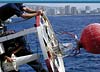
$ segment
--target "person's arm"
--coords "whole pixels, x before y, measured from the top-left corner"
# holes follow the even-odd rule
[[[40,13],[42,12],[38,11],[35,13],[24,13],[20,16],[25,19],[31,18],[35,16],[42,14]]]
[[[41,12],[39,11],[34,11],[30,8],[22,6],[21,7],[20,5],[21,9],[17,6],[14,4],[12,8],[14,11],[15,9],[15,15],[18,15],[16,16],[21,17],[25,19],[31,18],[37,15],[41,14]]]
[[[5,60],[6,58],[7,62],[13,62],[13,59],[10,57],[6,55],[4,57]],[[12,54],[16,54],[18,52],[22,49],[23,49],[23,46],[20,47],[16,50],[12,52]]]
[[[25,47],[21,46],[19,48],[12,52],[12,54],[15,54],[19,52],[19,51]]]
[[[39,14],[37,13],[24,13],[20,16],[25,19],[31,18]]]
[[[32,13],[36,13],[38,12],[28,7],[23,7],[23,9],[25,12]]]

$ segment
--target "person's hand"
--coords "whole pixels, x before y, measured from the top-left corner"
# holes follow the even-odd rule
[[[13,62],[13,59],[7,56],[5,57],[7,61],[8,62]]]
[[[43,13],[43,11],[39,10],[41,11],[37,11],[37,15],[42,15]]]

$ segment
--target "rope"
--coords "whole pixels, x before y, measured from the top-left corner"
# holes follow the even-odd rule
[[[60,32],[60,34],[67,34],[71,36],[71,37],[75,39],[76,42],[78,39],[77,35],[70,32]]]
[[[71,53],[67,55],[63,56],[66,57],[71,56],[75,56],[80,53],[80,45],[77,35],[70,32],[60,32],[56,34],[66,34],[70,35],[73,39],[74,37],[74,39],[76,43],[76,47],[73,47],[73,49]]]

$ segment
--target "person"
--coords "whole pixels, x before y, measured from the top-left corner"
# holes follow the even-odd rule
[[[13,16],[14,15],[18,15],[16,16],[21,17],[25,19],[31,18],[38,15],[43,14],[39,11],[35,11],[25,6],[24,7],[22,3],[9,3],[7,4],[6,4],[0,7],[0,25],[2,26],[1,22],[6,20]],[[32,54],[32,52],[25,48],[24,45],[17,45],[19,44],[23,44],[21,43],[16,43],[15,46],[16,44],[16,48],[19,48],[13,52],[15,55],[20,56],[31,54]],[[35,72],[46,72],[46,70],[42,67],[41,63],[38,62],[38,60],[34,60],[36,61],[29,62],[28,65],[29,65],[37,71]],[[2,55],[1,58],[3,55],[4,59],[7,59],[7,61],[12,62],[13,61],[10,57],[9,55],[12,55],[9,53],[13,53],[9,51],[8,53],[8,50],[7,50],[10,45],[8,44],[7,46],[7,42],[8,43],[10,42],[8,41],[4,43],[4,46],[6,46],[5,49],[5,54]],[[19,39],[21,38],[17,38],[17,40]]]
[[[21,17],[25,19],[31,18],[37,15],[41,14],[41,11],[35,11],[28,7],[24,6],[23,7],[23,3],[10,3],[6,4],[0,7],[0,29],[2,29],[6,28],[7,27],[3,27],[5,26],[1,23],[5,21],[14,15],[18,15],[16,16]],[[7,29],[5,29],[5,30],[6,30]]]
[[[18,15],[16,16],[21,17],[25,19],[30,18],[39,14],[41,14],[41,12],[39,11],[35,11],[30,8],[29,8],[25,6],[23,6],[23,3],[9,3],[0,7],[0,20],[4,21],[8,19],[14,15]]]
[[[10,58],[12,54],[16,55],[17,57],[22,56],[33,54],[33,52],[29,49],[25,47],[28,47],[25,40],[23,36],[22,36],[20,37],[6,41],[3,43],[3,45],[5,49],[5,53],[2,55],[4,55],[4,59],[3,57],[4,61],[6,58],[8,62],[12,62],[14,60]],[[39,62],[37,61],[39,60],[36,60],[26,63],[31,66],[36,72],[45,72],[47,71],[43,68],[41,63]],[[10,72],[14,72],[16,71],[12,71]]]

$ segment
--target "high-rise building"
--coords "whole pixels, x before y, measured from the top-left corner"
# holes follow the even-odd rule
[[[77,15],[78,13],[78,11],[76,7],[71,7],[71,15]]]
[[[61,8],[60,9],[60,14],[63,15],[65,14],[65,11],[63,7]]]
[[[48,8],[47,11],[47,15],[55,15],[55,13],[56,13],[54,8]]]
[[[97,9],[95,9],[91,11],[91,14],[97,14],[98,13]]]
[[[85,6],[85,10],[86,14],[89,14],[91,10],[90,6]]]
[[[91,7],[89,6],[85,6],[85,10],[91,10]]]
[[[100,14],[100,8],[97,8],[98,13]]]
[[[57,7],[56,10],[56,14],[59,15],[64,15],[65,13],[64,8],[62,7]]]
[[[70,5],[66,5],[68,6],[65,6],[65,15],[70,15],[71,14],[71,10]]]

